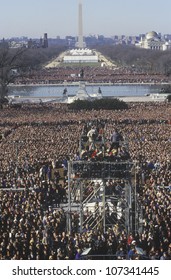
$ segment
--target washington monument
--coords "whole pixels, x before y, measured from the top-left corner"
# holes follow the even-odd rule
[[[78,43],[77,47],[81,49],[85,48],[84,47],[83,34],[83,25],[82,10],[82,0],[79,0],[78,15]]]

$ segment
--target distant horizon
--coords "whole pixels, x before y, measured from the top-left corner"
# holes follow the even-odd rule
[[[102,35],[106,37],[111,37],[115,35],[136,36],[140,34],[145,34],[151,31],[155,31],[162,34],[171,34],[170,23],[171,0],[131,0],[127,1],[123,0],[118,1],[116,0],[82,0],[83,6],[83,33],[84,37],[88,37],[90,35]],[[48,38],[55,38],[59,36],[61,39],[69,36],[78,37],[78,4],[80,0],[36,0],[38,1],[30,0],[7,0],[9,1],[0,0],[1,7],[0,28],[0,38],[18,38],[22,37],[33,38],[38,38],[42,37],[44,33],[48,33]]]
[[[104,38],[111,38],[115,36],[122,37],[120,36],[131,37],[136,37],[142,35],[146,35],[147,33],[153,31],[158,33],[156,34],[161,34],[161,36],[170,35],[171,35],[171,31],[170,33],[164,33],[158,32],[155,30],[150,30],[148,31],[143,33],[135,34],[131,35],[133,34],[114,34],[110,36],[106,36],[105,34],[94,34],[84,35],[84,37],[88,37],[92,36],[96,37],[97,36],[104,36]],[[17,39],[23,38],[32,39],[38,39],[43,38],[44,34],[45,33],[47,33],[47,36],[48,34],[48,32],[44,32],[44,33],[40,34],[42,35],[38,37],[29,37],[26,35],[16,36],[6,37],[0,38],[1,42],[4,38],[4,40]],[[77,35],[74,36],[74,35],[69,34],[67,35],[63,37],[62,37],[59,35],[55,37],[50,37],[48,36],[48,40],[49,39],[58,39],[59,36],[60,39],[64,39],[69,36],[70,37],[78,38],[77,37],[79,36]]]

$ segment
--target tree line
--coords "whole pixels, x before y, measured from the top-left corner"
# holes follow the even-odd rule
[[[161,73],[167,75],[171,75],[171,50],[165,51],[154,50],[146,49],[142,49],[134,46],[120,45],[108,46],[104,45],[106,46],[97,46],[93,47],[95,48],[105,56],[106,56],[117,64],[118,67],[133,67],[140,71],[142,71],[150,73]]]

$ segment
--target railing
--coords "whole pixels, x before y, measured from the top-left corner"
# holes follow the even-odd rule
[[[72,166],[72,173],[76,175],[74,179],[80,178],[85,179],[91,179],[89,178],[98,179],[120,178],[122,177],[127,178],[130,176],[130,172],[133,166],[133,163],[128,161],[109,162],[107,161],[73,161],[71,162]]]

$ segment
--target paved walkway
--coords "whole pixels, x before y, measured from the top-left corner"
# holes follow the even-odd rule
[[[64,102],[62,97],[27,97],[16,97],[12,98],[11,99],[11,100],[13,104],[20,103],[35,103],[54,102],[52,103],[59,102]],[[116,98],[124,101],[125,102],[129,103],[130,102],[162,102],[165,100],[160,100],[154,99],[150,96],[119,96],[121,97],[117,96],[116,97],[112,97],[112,98]]]

